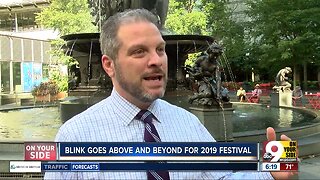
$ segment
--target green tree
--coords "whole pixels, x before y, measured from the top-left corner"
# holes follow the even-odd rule
[[[298,66],[306,65],[310,62],[314,62],[319,64],[320,48],[320,1],[316,0],[299,0],[289,1],[267,0],[248,0],[248,14],[252,20],[250,26],[251,29],[250,34],[253,42],[252,46],[259,58],[259,65],[267,70],[273,75],[281,68],[285,66],[293,66],[295,74]],[[307,79],[305,75],[305,80]]]
[[[36,20],[37,23],[45,27],[45,28],[57,30],[61,36],[69,34],[76,33],[97,32],[97,27],[93,25],[87,0],[52,0],[51,4],[45,8],[37,15]],[[66,54],[62,48],[65,42],[59,38],[50,42],[52,49],[50,52],[53,60],[52,64],[64,64],[69,66],[77,62],[71,57],[66,55]],[[66,91],[68,84],[68,77],[61,74],[59,70],[55,68],[51,68],[49,71],[49,80],[56,82],[59,88],[59,91]]]
[[[229,72],[230,77],[234,73],[239,75],[244,74],[236,79],[239,80],[248,79],[247,75],[255,65],[252,62],[254,58],[250,58],[249,54],[249,49],[250,49],[246,34],[246,20],[241,17],[239,19],[240,13],[235,11],[238,11],[237,7],[233,7],[231,1],[227,0],[201,0],[201,10],[206,14],[207,18],[207,29],[210,33],[217,41],[220,44],[224,47],[224,51],[225,55],[223,57],[225,61],[229,62],[232,68]]]
[[[229,80],[235,70],[237,74],[243,71],[251,71],[253,63],[251,63],[252,59],[247,57],[248,49],[245,37],[245,23],[232,17],[234,9],[229,7],[229,1],[223,0],[172,0],[169,5],[168,18],[166,22],[166,28],[178,34],[194,34],[209,35],[215,38],[219,44],[223,46],[225,50],[223,60],[226,72],[229,72]],[[192,64],[195,59],[196,59],[197,55],[191,55],[185,63]],[[231,64],[231,69],[226,67],[226,63]]]
[[[64,35],[74,33],[97,32],[97,27],[92,24],[92,18],[90,14],[90,10],[89,9],[87,0],[52,0],[51,4],[48,7],[44,8],[42,12],[37,15],[36,20],[37,23],[47,28],[53,29],[59,31],[60,35]]]
[[[52,56],[52,64],[58,65],[61,64],[66,65],[69,67],[74,64],[75,64],[79,63],[72,57],[67,55],[62,48],[65,44],[65,40],[59,38],[55,40],[50,41],[52,42],[51,43],[52,48],[50,52],[50,53]],[[49,79],[54,82],[55,82],[58,87],[59,92],[67,91],[68,89],[68,81],[69,77],[66,75],[61,73],[59,68],[50,68],[49,71]]]
[[[207,35],[208,33],[206,30],[206,15],[202,12],[200,10],[196,5],[196,0],[170,0],[169,3],[169,7],[167,19],[165,24],[165,28],[170,32],[174,34],[184,35],[191,34],[198,34]]]
[[[170,0],[169,2],[169,6],[167,18],[165,25],[166,30],[171,34],[186,35],[208,35],[208,33],[206,29],[206,15],[202,12],[201,12],[199,7],[197,7],[197,0]],[[188,55],[188,59],[186,61],[186,65],[190,65],[192,66],[197,57],[200,53],[193,53],[195,54],[190,54]]]

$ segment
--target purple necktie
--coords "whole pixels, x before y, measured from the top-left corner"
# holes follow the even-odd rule
[[[146,110],[141,110],[137,115],[136,117],[137,119],[142,121],[145,123],[144,140],[146,142],[161,142],[161,140],[157,131],[155,127],[152,122],[154,120],[156,120],[156,118],[150,111]],[[147,176],[148,180],[168,180],[170,179],[168,171],[156,171],[151,170],[147,171]],[[165,163],[163,162],[158,162],[161,163]]]

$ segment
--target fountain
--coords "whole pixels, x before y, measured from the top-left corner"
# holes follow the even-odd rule
[[[110,94],[112,88],[112,84],[110,79],[102,69],[100,60],[101,56],[99,40],[99,33],[87,33],[83,34],[72,34],[61,37],[66,41],[66,51],[79,62],[79,68],[73,68],[71,73],[74,78],[73,82],[69,88],[69,97],[75,97],[65,101],[60,104],[61,114],[62,120],[65,121],[99,101],[106,97]],[[183,67],[189,53],[193,53],[205,51],[214,40],[213,37],[197,35],[163,35],[163,38],[166,42],[166,52],[168,56],[168,81],[166,94],[164,98],[165,99],[171,102],[182,102],[177,98],[192,94],[192,92],[186,89],[184,83],[186,83],[184,68]],[[116,2],[102,1],[102,5],[95,4],[94,1],[90,1],[90,5],[92,10],[92,14],[96,17],[96,24],[101,26],[101,22],[108,18],[111,15],[118,11],[121,11],[127,8],[134,8],[143,7],[158,15],[159,21],[163,24],[166,18],[168,5],[168,1],[163,0],[159,1],[126,1],[122,1],[122,3],[114,4]],[[97,8],[101,10],[101,6],[105,8],[102,12],[97,12]]]
[[[234,110],[230,119],[233,125],[233,137],[235,142],[261,142],[265,140],[265,128],[269,126],[274,126],[279,135],[283,133],[298,141],[299,147],[299,156],[304,157],[319,154],[320,140],[319,142],[320,130],[320,113],[318,112],[303,108],[289,108],[283,107],[275,108],[262,105],[254,104],[234,103]],[[22,107],[14,109],[10,108],[5,109],[0,107],[0,169],[2,177],[9,171],[9,161],[22,161],[24,158],[24,142],[27,141],[40,142],[38,141],[53,142],[55,135],[62,123],[58,107],[33,107]],[[41,173],[29,173],[28,177],[42,177]],[[179,103],[189,106],[187,99]],[[7,174],[8,176],[13,174]]]
[[[106,75],[101,66],[100,58],[101,56],[99,41],[99,33],[86,33],[84,34],[75,34],[67,35],[62,37],[67,43],[67,47],[70,47],[69,52],[72,52],[72,55],[79,63],[81,74],[77,79],[81,79],[79,85],[69,90],[69,97],[74,97],[69,100],[60,103],[61,115],[62,121],[66,121],[75,115],[81,112],[92,105],[108,96],[112,89],[111,79]],[[185,86],[186,81],[183,67],[187,58],[187,54],[192,53],[201,52],[207,49],[210,44],[214,41],[213,37],[197,35],[163,35],[163,37],[166,42],[166,52],[168,56],[168,81],[167,90],[164,99],[182,106],[187,107],[178,97],[184,97],[192,94],[192,91],[188,90]]]
[[[51,106],[53,107],[37,108],[27,108],[16,110],[0,110],[0,117],[1,115],[0,122],[1,126],[0,127],[0,141],[32,141],[53,141],[58,129],[62,124],[59,113],[57,107]]]
[[[12,120],[17,120],[17,116],[22,117],[26,117],[30,114],[39,113],[38,109],[18,109],[0,109],[0,134],[2,158],[6,160],[23,160],[23,142],[27,140],[34,141],[53,141],[55,133],[63,122],[109,95],[112,87],[110,80],[102,70],[100,66],[100,58],[101,54],[98,41],[99,37],[99,33],[91,33],[89,34],[76,34],[68,35],[63,37],[67,43],[68,52],[79,62],[79,67],[74,67],[73,72],[74,77],[77,77],[74,85],[70,86],[69,95],[73,97],[61,103],[59,108],[50,108],[41,107],[41,113],[37,114],[34,119],[25,121],[25,118],[18,122],[12,122]],[[304,156],[318,153],[319,145],[319,138],[320,126],[320,117],[319,113],[305,109],[287,108],[282,107],[276,108],[271,108],[260,105],[235,104],[235,111],[229,111],[230,115],[229,119],[233,126],[231,133],[234,141],[242,142],[246,141],[257,142],[265,141],[265,128],[269,126],[274,126],[278,132],[284,133],[299,141],[300,156]],[[167,44],[166,48],[169,59],[169,80],[166,94],[164,98],[170,102],[186,109],[190,107],[187,96],[192,95],[193,92],[185,88],[186,79],[185,72],[183,67],[188,53],[201,52],[205,51],[214,41],[213,37],[196,35],[164,35],[163,37]],[[217,110],[219,118],[209,118],[216,119],[223,119],[219,122],[225,123],[227,118],[221,117],[226,115],[223,110],[227,107],[219,104]],[[203,121],[206,126],[214,124],[210,120],[206,121],[207,115],[199,115],[204,117]],[[32,132],[27,128],[20,127],[36,127]],[[209,132],[213,134],[214,130],[209,127]],[[56,118],[58,113],[61,113],[60,118]],[[223,141],[227,136],[222,134]],[[14,156],[9,155],[14,151]],[[273,115],[276,118],[270,119]],[[227,127],[224,123],[222,127]],[[225,134],[226,129],[222,129]],[[115,1],[118,2],[127,2],[125,1]],[[7,163],[4,167],[7,169]],[[205,110],[201,110],[206,114]]]
[[[71,76],[75,79],[69,89],[69,97],[75,97],[70,100],[66,101],[60,103],[61,119],[65,121],[106,97],[110,94],[112,88],[112,84],[110,79],[102,69],[100,60],[101,56],[99,40],[99,33],[91,33],[89,34],[72,34],[61,37],[66,41],[66,51],[78,61],[79,65],[78,69],[74,68]],[[184,67],[188,54],[207,51],[214,50],[214,38],[209,36],[197,35],[163,35],[163,38],[166,42],[166,51],[168,58],[168,80],[166,93],[164,99],[179,106],[189,109],[189,106],[182,103],[186,97],[194,93],[186,87],[186,74]],[[203,107],[191,107],[191,112],[195,114],[201,121],[214,135],[218,141],[232,141],[232,125],[229,120],[229,117],[233,111],[231,103],[219,103],[212,107],[203,109]],[[143,7],[158,15],[160,23],[164,23],[166,17],[167,5],[168,1],[158,1],[152,5],[151,1],[140,1],[140,7]],[[103,0],[102,7],[110,7],[105,10],[104,15],[97,17],[96,23],[99,25],[106,19],[115,12],[111,7],[103,5],[105,3],[112,3]],[[218,91],[216,97],[220,100],[221,97],[220,92],[221,76],[217,74],[219,80],[216,87]],[[121,11],[130,5],[125,4],[116,4]],[[97,9],[97,4],[92,4],[93,9]],[[130,4],[133,8],[138,6]],[[95,16],[98,12],[93,11]],[[214,121],[211,119],[217,119]]]
[[[194,104],[190,105],[188,101],[188,96],[194,96],[194,92],[186,88],[186,72],[184,66],[188,53],[202,52],[207,51],[209,59],[211,50],[215,59],[222,54],[222,49],[217,45],[212,37],[199,35],[163,35],[163,38],[166,42],[166,52],[168,56],[168,84],[166,93],[164,99],[172,103],[189,110],[194,113],[218,141],[230,141],[240,139],[232,132],[238,132],[238,126],[233,128],[235,120],[233,119],[234,111],[232,104],[227,101],[222,101],[223,97],[220,91],[221,78],[218,59],[213,60],[214,68],[212,73],[213,79],[216,82],[215,89],[212,89],[215,94],[210,94],[209,102],[217,102],[214,104]],[[99,40],[99,33],[85,33],[83,34],[72,34],[61,37],[66,41],[66,52],[75,58],[79,62],[79,67],[75,66],[71,68],[70,74],[75,79],[69,83],[69,98],[59,104],[61,118],[62,123],[96,103],[109,95],[112,88],[112,84],[110,79],[102,69],[100,60],[101,56]],[[96,1],[90,1],[94,16],[100,14],[96,18],[96,23],[100,26],[102,21],[114,13],[130,7],[144,7],[158,15],[160,21],[164,23],[166,17],[168,1],[135,1],[135,3],[127,3],[130,1],[106,1],[101,1],[102,4],[95,4]],[[278,113],[289,114],[282,110]],[[97,13],[96,9],[104,10]],[[101,9],[100,6],[104,7],[110,9]],[[240,127],[246,132],[247,128]],[[199,57],[198,62],[203,61]],[[252,135],[257,135],[254,133],[249,133]]]
[[[230,120],[233,126],[233,130],[232,134],[234,141],[241,142],[249,141],[252,142],[260,142],[265,140],[265,129],[270,126],[274,127],[279,132],[287,134],[294,139],[308,139],[308,137],[319,136],[320,124],[320,113],[303,108],[295,108],[281,107],[277,108],[273,107],[267,107],[263,105],[254,104],[234,103],[234,110],[230,116]],[[61,118],[59,114],[59,108],[55,106],[51,107],[29,107],[22,107],[15,109],[0,109],[0,141],[8,143],[30,141],[53,141],[56,133],[62,124]],[[301,155],[306,155],[318,152],[315,148],[307,149],[307,147],[313,147],[320,143],[316,143],[309,140],[305,142],[301,141],[299,148],[305,148],[305,150],[300,152]],[[183,104],[188,105],[187,100]],[[21,152],[23,152],[23,146],[21,146]],[[302,142],[307,146],[303,147]],[[213,132],[209,129],[208,129],[211,134]]]

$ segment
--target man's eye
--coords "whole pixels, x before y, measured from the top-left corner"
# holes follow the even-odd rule
[[[139,55],[144,53],[145,51],[143,49],[139,49],[132,52],[134,53],[131,54],[135,55]]]
[[[157,48],[157,51],[160,52],[164,52],[165,50],[165,48],[164,47],[161,47]]]

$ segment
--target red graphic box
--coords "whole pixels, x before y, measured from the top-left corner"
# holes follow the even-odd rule
[[[25,151],[24,149],[25,155],[25,160],[42,161],[52,161],[56,160],[57,156],[56,154],[57,150],[57,146],[56,143],[43,143],[45,142],[37,143],[33,143],[29,142],[31,143],[24,143],[25,145]]]

